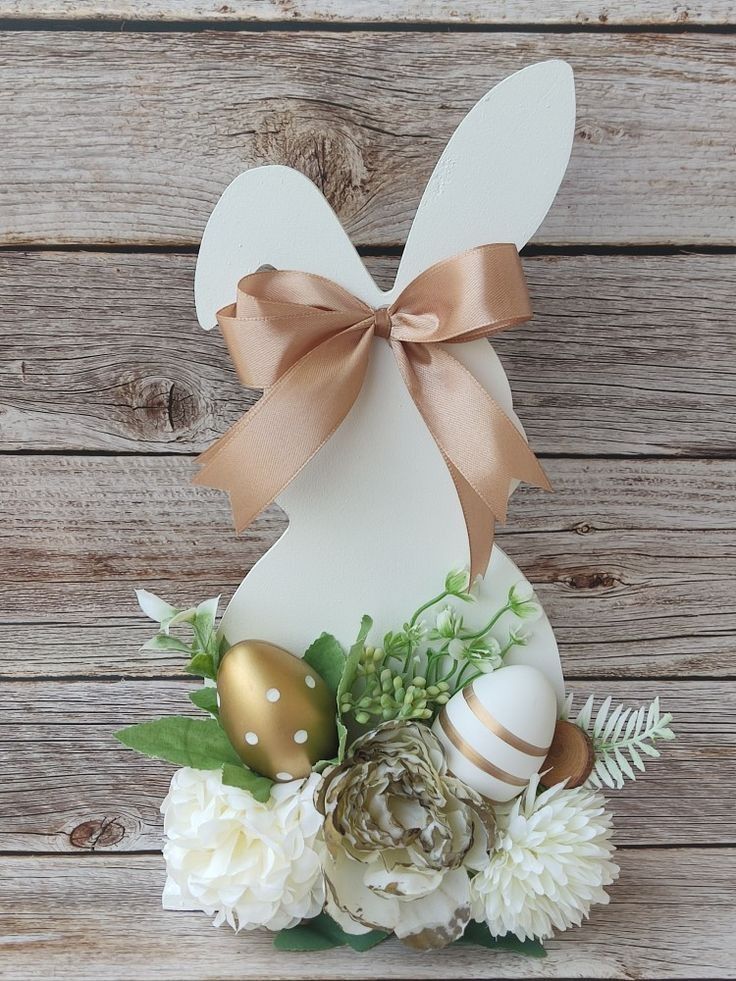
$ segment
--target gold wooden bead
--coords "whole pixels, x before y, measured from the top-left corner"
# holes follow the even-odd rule
[[[333,757],[337,748],[335,695],[313,668],[284,649],[263,641],[247,640],[236,644],[227,651],[220,662],[217,680],[221,724],[237,753],[249,768],[274,780],[283,781],[306,777],[316,761]]]
[[[567,779],[567,788],[574,788],[582,785],[586,781],[593,769],[595,762],[595,754],[591,739],[580,727],[566,720],[560,720],[556,724],[553,740],[548,755],[540,769],[542,775],[539,781],[547,788]]]

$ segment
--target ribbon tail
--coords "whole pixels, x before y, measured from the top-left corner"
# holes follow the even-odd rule
[[[503,410],[465,367],[446,350],[438,345],[395,342],[392,347],[406,385],[445,460],[455,485],[467,528],[472,575],[485,573],[492,548],[495,520],[504,521],[512,482],[517,479],[550,490],[548,478],[524,437]]]
[[[351,327],[329,338],[298,360],[228,432],[198,458],[203,467],[192,483],[222,489],[229,493],[236,530],[241,531],[276,498],[333,434],[350,410],[362,387],[368,362],[373,332]]]
[[[446,463],[453,480],[465,521],[468,538],[470,583],[479,575],[485,576],[488,568],[494,541],[495,520],[493,513],[486,505],[449,459],[445,458]]]

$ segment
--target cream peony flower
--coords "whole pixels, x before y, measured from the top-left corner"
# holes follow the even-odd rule
[[[615,849],[610,840],[612,835],[611,817],[605,810],[602,796],[585,787],[567,790],[562,782],[536,796],[539,778],[535,776],[521,797],[512,803],[497,809],[497,840],[488,865],[471,882],[473,918],[486,923],[494,937],[513,932],[519,939],[551,937],[554,928],[561,930],[580,923],[588,915],[592,904],[609,902],[603,887],[617,879],[619,868],[611,859]]]
[[[354,743],[344,763],[325,773],[318,806],[326,815],[324,831],[326,849],[327,911],[347,932],[358,933],[374,928],[393,932],[411,946],[424,949],[446,946],[462,934],[470,918],[470,891],[469,870],[480,868],[488,861],[488,849],[493,830],[493,812],[486,801],[448,773],[442,748],[428,727],[419,723],[394,721],[383,724]]]
[[[292,927],[303,918],[313,917],[322,910],[324,899],[321,834],[322,818],[314,806],[314,796],[320,777],[315,773],[306,780],[274,785],[268,802],[260,803],[244,790],[222,784],[221,772],[181,768],[173,776],[169,793],[161,806],[167,840],[164,850],[168,876],[163,895],[163,908],[181,910],[202,910],[214,918],[215,927],[227,922],[235,930],[263,927],[273,930]]]

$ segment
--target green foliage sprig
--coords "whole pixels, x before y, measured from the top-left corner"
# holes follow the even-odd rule
[[[189,673],[213,680],[216,679],[219,662],[228,647],[225,637],[219,637],[215,626],[220,596],[205,601],[194,607],[183,609],[173,607],[152,593],[139,588],[136,593],[140,607],[147,616],[159,624],[159,632],[142,646],[143,650],[167,651],[185,654],[190,658],[185,670]],[[181,624],[190,630],[190,636],[188,640],[171,634],[171,628]]]
[[[434,626],[429,627],[423,618],[430,610],[452,599],[471,604],[475,598],[466,572],[453,571],[446,577],[443,590],[419,607],[399,631],[386,633],[381,647],[365,646],[360,653],[355,669],[355,676],[350,685],[343,685],[337,702],[340,716],[351,713],[359,724],[396,719],[429,721],[453,694],[482,674],[501,666],[507,653],[514,647],[526,644],[529,638],[520,622],[539,618],[541,610],[529,585],[521,582],[510,589],[506,601],[480,629],[466,629],[463,617],[449,603],[434,615]],[[513,614],[515,619],[503,646],[491,633],[506,614]]]
[[[349,732],[344,718],[351,714],[359,725],[394,719],[430,721],[455,692],[481,674],[501,666],[508,651],[528,641],[522,625],[542,614],[529,584],[519,583],[510,589],[506,601],[482,628],[470,630],[450,602],[470,603],[475,599],[466,571],[453,571],[446,577],[443,589],[414,612],[400,630],[386,633],[379,648],[366,643],[373,621],[364,615],[357,638],[347,653],[336,638],[324,632],[304,653],[304,658],[335,693],[338,752],[334,759],[321,761],[314,768],[319,771],[344,758]],[[159,625],[157,634],[142,647],[147,650],[174,652],[187,656],[186,671],[204,678],[205,686],[188,694],[192,703],[210,716],[206,721],[174,716],[132,726],[116,734],[120,742],[146,755],[180,765],[203,769],[221,769],[224,783],[249,790],[258,800],[267,800],[273,782],[249,769],[239,759],[220,726],[216,683],[217,669],[229,645],[216,626],[219,596],[187,609],[174,607],[145,589],[135,591],[142,611]],[[491,634],[506,614],[515,616],[503,645]],[[442,603],[447,604],[435,614],[431,625],[424,618]]]
[[[180,716],[170,716],[130,726],[114,733],[120,742],[146,756],[178,765],[207,770],[220,769],[224,784],[244,789],[261,802],[268,800],[273,781],[244,766],[219,723],[219,713],[215,680],[220,660],[228,646],[224,637],[219,637],[216,626],[219,597],[207,600],[195,607],[180,609],[172,606],[146,590],[136,590],[138,601],[144,613],[159,624],[159,632],[142,647],[147,650],[170,651],[186,654],[189,659],[185,671],[205,678],[205,686],[188,694],[191,702],[209,715],[206,720]],[[170,631],[177,626],[188,628],[188,640],[173,636]]]

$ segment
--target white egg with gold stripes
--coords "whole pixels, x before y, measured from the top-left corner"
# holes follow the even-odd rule
[[[481,676],[454,695],[443,708],[432,727],[444,749],[450,771],[469,786],[492,801],[501,802],[510,800],[522,792],[533,775],[539,771],[547,755],[553,738],[557,716],[557,702],[553,688],[541,672],[527,665],[511,665]]]

